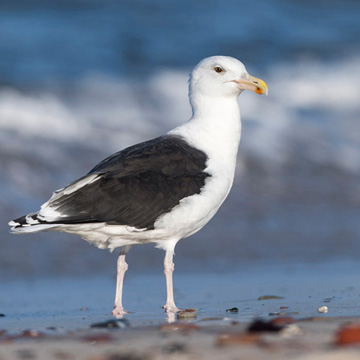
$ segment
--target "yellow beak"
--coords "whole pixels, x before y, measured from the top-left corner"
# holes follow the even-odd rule
[[[268,88],[266,84],[263,80],[257,78],[249,75],[249,78],[247,79],[236,80],[235,82],[239,85],[240,89],[249,90],[256,92],[258,94],[263,94],[268,95]]]

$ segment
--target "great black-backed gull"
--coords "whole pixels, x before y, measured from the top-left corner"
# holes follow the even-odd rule
[[[241,121],[237,97],[245,88],[260,94],[268,92],[265,82],[248,74],[243,63],[232,57],[214,56],[202,60],[191,72],[189,84],[189,95],[193,113],[190,120],[160,137],[129,147],[110,156],[98,164],[86,175],[54,193],[50,200],[43,204],[38,212],[29,214],[10,222],[11,231],[18,234],[49,230],[78,234],[84,239],[100,248],[113,250],[122,247],[117,263],[117,273],[116,294],[113,315],[120,318],[125,312],[122,303],[123,278],[128,266],[125,260],[126,254],[133,245],[155,243],[157,247],[165,250],[164,267],[167,289],[166,312],[173,313],[179,311],[174,302],[172,274],[174,269],[173,256],[175,246],[179,240],[188,237],[202,228],[215,214],[227,196],[233,183],[237,155],[241,132]]]

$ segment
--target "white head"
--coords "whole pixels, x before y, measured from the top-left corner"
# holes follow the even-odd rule
[[[259,94],[267,94],[268,90],[265,82],[249,75],[243,63],[234,58],[225,56],[212,56],[214,57],[205,58],[196,65],[191,74],[189,83],[190,95],[190,99],[194,96],[203,96],[216,98],[223,97],[237,97],[243,90],[248,89],[254,91]]]

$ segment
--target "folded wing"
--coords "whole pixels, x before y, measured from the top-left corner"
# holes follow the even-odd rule
[[[200,193],[209,174],[205,172],[207,157],[203,152],[188,145],[182,138],[175,136],[163,136],[158,138],[130,147],[107,158],[96,166],[85,176],[56,192],[48,202],[43,205],[38,213],[32,215],[31,219],[38,224],[72,224],[102,222],[112,225],[126,225],[140,229],[153,229],[156,219],[176,206],[183,198]]]

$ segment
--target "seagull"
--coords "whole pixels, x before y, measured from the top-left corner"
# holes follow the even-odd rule
[[[41,206],[40,210],[9,222],[12,233],[19,234],[50,230],[76,234],[99,248],[112,250],[121,248],[117,263],[117,273],[115,303],[112,314],[119,319],[128,312],[123,307],[122,299],[124,276],[128,268],[125,258],[132,245],[154,243],[156,247],[165,250],[164,267],[167,292],[166,303],[163,307],[167,313],[175,313],[179,311],[175,303],[173,291],[174,251],[177,242],[199,231],[216,213],[226,198],[233,184],[238,149],[241,133],[241,117],[237,99],[242,90],[251,90],[258,94],[268,94],[266,82],[249,75],[243,63],[233,57],[221,56],[211,56],[200,61],[191,72],[189,82],[189,96],[192,113],[191,119],[162,136],[129,147],[109,156],[98,164],[87,174],[65,187],[54,192],[51,198]]]

